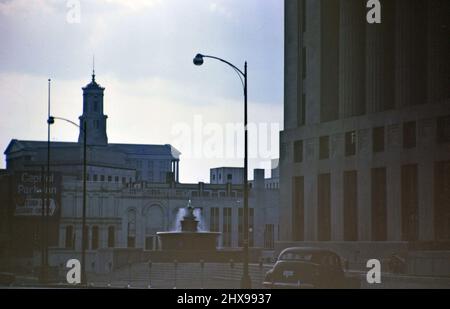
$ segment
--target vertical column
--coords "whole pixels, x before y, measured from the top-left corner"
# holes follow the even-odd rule
[[[66,230],[66,225],[60,225],[59,230],[59,247],[61,248],[65,248]],[[42,238],[42,235],[41,236]]]
[[[100,237],[99,242],[99,248],[107,248],[108,246],[108,225],[102,225],[98,228],[100,229],[99,236]]]
[[[340,241],[344,240],[343,229],[344,222],[343,217],[344,212],[343,207],[343,174],[341,169],[334,169],[331,174],[331,211],[332,235],[331,240],[336,241]]]
[[[344,118],[361,115],[365,113],[365,47],[366,42],[365,37],[365,2],[360,0],[348,0],[340,2],[339,65],[339,114],[340,118]]]
[[[371,173],[370,169],[372,165],[372,138],[371,129],[362,129],[357,132],[358,139],[357,143],[359,156],[357,181],[358,185],[357,201],[358,209],[358,240],[363,241],[367,241],[371,240],[371,223],[372,219],[371,210]]]
[[[176,163],[176,181],[178,184],[179,180],[179,160],[177,160]]]
[[[305,100],[306,124],[310,125],[320,123],[321,82],[321,69],[322,65],[321,58],[321,50],[322,46],[321,39],[321,8],[323,1],[306,1],[305,5],[306,13],[306,28],[304,42],[304,46],[306,50],[306,61],[307,65],[306,69],[305,90]],[[296,2],[294,1],[285,1],[288,2]]]
[[[292,169],[292,161],[290,156],[282,156],[280,162],[280,175],[282,175],[280,178],[280,224],[280,240],[284,241],[288,241],[293,240],[293,228],[292,224],[293,204],[293,190],[295,190],[292,183],[293,176]]]
[[[394,90],[395,84],[395,72],[394,68],[395,64],[395,5],[396,1],[388,0],[381,0],[382,10],[382,24],[371,24],[365,23],[366,31],[366,105],[367,112],[371,113],[380,112],[385,110],[394,108],[395,104]]]
[[[224,219],[223,221],[224,215],[223,210],[224,212],[224,207],[218,207],[219,225],[218,229],[221,233],[219,237],[219,247],[223,247],[223,242],[224,234],[223,226]],[[225,206],[227,205],[225,204],[224,204]],[[239,208],[239,205],[238,206]]]
[[[306,173],[304,186],[305,184],[305,241],[313,241],[317,240],[317,211],[318,207],[317,194],[317,175],[316,175],[310,171]]]
[[[239,213],[238,208],[235,207],[231,207],[231,247],[237,247],[238,245],[238,237],[239,233],[238,228],[238,219]]]
[[[318,227],[317,223],[318,203],[318,192],[317,194],[318,186],[318,164],[317,160],[319,144],[318,146],[318,139],[311,138],[304,141],[304,145],[305,149],[304,153],[305,162],[303,171],[304,173],[304,197],[305,205],[304,209],[305,231],[304,229],[305,237],[305,241],[314,241],[318,239],[318,232],[317,234]]]
[[[284,125],[285,129],[297,128],[297,104],[298,100],[299,62],[299,5],[300,1],[285,1],[285,70],[284,74],[285,78],[284,91],[285,95],[284,100]]]

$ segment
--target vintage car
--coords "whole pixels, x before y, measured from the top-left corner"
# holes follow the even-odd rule
[[[282,251],[272,269],[267,272],[263,284],[264,288],[286,288],[290,289],[299,288],[342,288],[346,287],[347,280],[342,266],[341,259],[337,254],[330,250],[316,248],[295,247],[289,248]]]

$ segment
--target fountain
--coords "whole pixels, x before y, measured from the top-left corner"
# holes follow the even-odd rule
[[[216,232],[199,231],[198,226],[199,222],[194,213],[194,209],[191,205],[191,201],[189,199],[188,205],[184,210],[184,215],[179,222],[181,226],[179,231],[163,232],[159,232],[157,233],[160,243],[160,247],[162,251],[216,251],[216,247],[217,239],[220,233]]]

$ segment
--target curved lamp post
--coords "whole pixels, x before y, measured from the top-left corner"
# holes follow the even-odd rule
[[[248,141],[247,118],[247,61],[244,65],[244,72],[231,63],[223,59],[214,56],[197,54],[193,60],[193,63],[197,66],[204,64],[204,58],[211,58],[222,62],[233,68],[238,75],[243,86],[244,96],[244,121],[245,139],[244,172],[244,182],[243,189],[244,193],[243,214],[243,229],[244,233],[243,238],[243,275],[241,281],[241,288],[246,289],[251,288],[251,279],[249,273],[249,224],[248,219],[249,215],[248,204]]]
[[[86,241],[87,237],[86,232],[86,218],[87,196],[86,192],[87,170],[87,124],[85,120],[83,122],[82,128],[76,123],[68,119],[60,117],[49,116],[48,121],[49,126],[54,123],[55,120],[61,120],[69,123],[77,127],[82,130],[84,134],[83,139],[83,195],[82,218],[82,243],[81,266],[81,285],[86,286],[87,282],[85,267],[86,253]]]

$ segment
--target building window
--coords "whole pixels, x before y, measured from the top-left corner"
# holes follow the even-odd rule
[[[112,180],[112,176],[108,176],[108,182],[111,182]]]
[[[91,249],[94,250],[98,249],[99,247],[99,228],[98,226],[94,226],[92,227],[91,244]]]
[[[94,174],[93,179],[94,182],[98,181],[98,175]]]
[[[210,231],[213,232],[219,232],[219,217],[220,215],[219,208],[213,207],[214,208],[210,208]]]
[[[128,211],[128,215],[127,234],[127,247],[129,248],[133,248],[135,247],[136,227],[136,211],[133,209]]]
[[[319,140],[319,159],[321,160],[328,159],[329,157],[329,136],[321,136]]]
[[[265,225],[264,236],[264,248],[267,249],[273,249],[274,247],[274,224],[267,224]]]
[[[231,239],[232,233],[231,235],[232,227],[232,208],[223,208],[223,235],[222,233],[223,239],[223,247],[231,247]]]
[[[401,215],[402,241],[414,241],[418,240],[419,227],[418,220],[419,209],[418,208],[418,167],[415,163],[411,165],[404,165],[401,169]]]
[[[414,121],[410,121],[412,122],[407,122],[403,124],[403,147],[404,149],[408,149],[415,148],[416,146],[416,122]]]
[[[357,192],[357,171],[344,171],[343,188],[343,192],[344,222],[344,241],[358,241],[358,225]]]
[[[119,181],[119,177],[117,176],[115,176],[115,182],[118,183]]]
[[[115,228],[114,226],[110,226],[109,228],[108,226],[108,248],[114,248],[115,246]]]
[[[126,183],[126,177],[122,177],[122,183]]]
[[[68,249],[74,249],[75,240],[75,236],[73,226],[66,226],[65,239],[65,248]]]
[[[232,181],[232,174],[228,174],[227,177],[227,181]]]
[[[318,241],[329,241],[331,238],[331,176],[328,172],[328,174],[320,174],[318,177],[318,191],[317,189],[318,197],[318,219],[317,217],[318,225],[317,223],[318,231]]]
[[[94,112],[97,112],[98,110],[98,101],[94,101],[94,109],[93,107]]]
[[[435,240],[442,240],[449,241],[450,239],[450,192],[450,161],[441,161],[435,162],[434,173],[434,194],[435,198],[434,205],[434,232]]]
[[[438,118],[437,123],[437,135],[438,143],[449,143],[450,141],[450,116],[444,116],[446,117],[442,117]]]
[[[385,131],[384,127],[378,127],[373,129],[373,152],[376,153],[383,152],[385,149]]]
[[[303,140],[299,140],[294,142],[294,163],[301,163],[303,160]]]
[[[352,156],[356,154],[356,131],[345,132],[345,156]]]
[[[100,179],[103,183],[105,180],[105,176],[103,175],[101,175]]]

